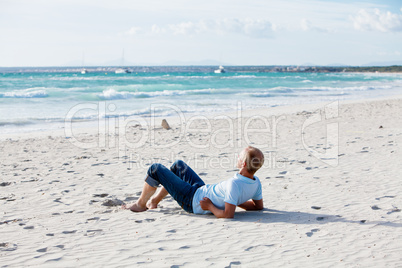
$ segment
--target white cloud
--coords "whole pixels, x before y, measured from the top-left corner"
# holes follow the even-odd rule
[[[269,21],[258,19],[226,19],[212,20],[200,20],[193,22],[191,21],[183,22],[176,24],[171,24],[166,27],[161,27],[157,25],[153,25],[151,29],[152,33],[156,34],[169,32],[175,35],[193,35],[202,33],[227,34],[239,34],[254,38],[270,38],[277,27],[276,25],[272,25]]]
[[[165,33],[165,29],[159,27],[158,25],[154,24],[151,28],[151,32],[154,34],[156,34]]]
[[[394,14],[389,11],[385,12],[380,11],[379,9],[375,9],[371,10],[361,9],[352,19],[354,24],[354,28],[358,30],[374,31],[389,32],[402,32],[402,14]]]
[[[138,34],[142,32],[142,28],[140,27],[131,27],[129,30],[124,33],[124,34],[129,35],[134,35]]]
[[[176,35],[192,35],[199,32],[198,26],[192,22],[184,22],[177,24],[173,24],[169,25],[169,29]]]
[[[202,19],[195,21],[188,21],[175,24],[170,24],[163,26],[155,24],[151,26],[150,31],[146,32],[143,28],[137,27],[133,27],[124,33],[128,35],[132,35],[145,33],[157,35],[160,34],[167,34],[191,36],[203,33],[208,33],[217,35],[236,34],[254,38],[273,38],[274,32],[285,31],[292,31],[296,30],[324,32],[327,33],[331,31],[325,28],[316,26],[306,19],[301,20],[300,24],[294,24],[298,26],[293,27],[285,26],[287,25],[274,24],[265,19],[252,19],[248,18],[244,19],[230,18],[225,18],[223,19]]]
[[[327,33],[331,31],[328,29],[316,26],[315,26],[308,20],[304,18],[303,18],[300,23],[300,28],[304,31],[315,31],[325,33]]]
[[[307,31],[311,28],[311,23],[306,19],[302,19],[301,21],[301,25],[300,25],[302,30]]]
[[[244,21],[243,21],[241,30],[245,35],[256,38],[268,38],[272,37],[273,28],[271,23],[269,21],[263,20],[254,20],[248,19]]]

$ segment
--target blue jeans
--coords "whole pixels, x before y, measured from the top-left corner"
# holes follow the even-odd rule
[[[168,169],[164,166],[160,164],[155,164],[151,165],[147,172],[147,176],[145,179],[146,183],[153,187],[158,187],[161,183],[168,192],[177,202],[184,210],[190,213],[193,213],[193,209],[192,205],[193,197],[197,189],[205,184],[202,180],[184,161],[178,160]]]

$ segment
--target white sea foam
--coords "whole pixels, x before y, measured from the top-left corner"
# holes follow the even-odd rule
[[[179,79],[207,79],[215,77],[213,76],[200,76],[195,75],[191,76],[174,76],[174,78]]]
[[[146,98],[158,96],[163,96],[182,95],[186,93],[183,91],[168,91],[168,90],[153,92],[143,92],[139,91],[135,92],[121,91],[117,91],[114,89],[108,89],[101,92],[103,93],[98,94],[98,97],[104,100],[115,100],[120,99],[141,98]]]
[[[225,93],[225,90],[207,89],[183,90],[168,90],[148,92],[142,91],[128,92],[130,91],[118,91],[114,89],[108,89],[96,95],[103,100],[116,100],[120,99],[141,98],[147,98],[163,96],[169,96],[192,95],[198,95],[218,93]]]
[[[310,87],[302,87],[286,88],[293,91],[297,91],[301,92],[306,91],[358,91],[379,90],[390,89],[393,87],[390,85],[373,85],[369,86],[355,86],[349,87],[351,86],[339,87],[318,86]]]
[[[246,95],[254,97],[263,97],[267,98],[270,97],[274,97],[275,95],[269,92],[259,92],[255,93],[251,93],[245,94],[242,95]]]
[[[112,88],[105,90],[101,93],[97,94],[98,97],[103,100],[113,100],[138,98],[169,97],[189,95],[202,95],[207,94],[216,95],[220,94],[227,95],[242,95],[254,97],[267,97],[280,96],[281,93],[286,94],[290,93],[296,96],[300,94],[310,94],[307,92],[324,91],[335,91],[337,95],[340,91],[344,92],[351,91],[364,91],[373,90],[390,89],[393,87],[389,85],[373,85],[369,86],[336,87],[317,86],[311,87],[284,87],[282,86],[265,89],[255,89],[251,92],[247,89],[240,90],[226,89],[205,89],[183,90],[171,90],[153,91],[149,92],[145,91],[118,91]]]
[[[153,79],[161,79],[161,77],[157,76],[148,76],[150,77],[144,76],[123,76],[119,77],[113,76],[76,76],[66,77],[62,76],[64,77],[55,77],[49,78],[49,80],[60,81],[111,81],[126,80]]]
[[[0,98],[45,98],[49,96],[45,90],[32,90],[34,91],[28,90],[16,90],[10,92],[0,93]]]
[[[253,78],[265,78],[263,77],[258,77],[254,75],[234,75],[236,76],[231,76],[221,77],[224,79],[238,79]]]

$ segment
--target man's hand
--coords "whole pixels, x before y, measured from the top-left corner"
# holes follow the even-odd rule
[[[259,200],[249,200],[244,203],[240,205],[238,206],[246,210],[262,210],[264,208],[263,203],[263,199]]]
[[[210,210],[209,207],[210,209],[210,205],[213,205],[212,201],[209,198],[205,197],[204,196],[203,200],[200,201],[200,205],[203,210]]]
[[[212,202],[209,198],[205,197],[200,201],[200,205],[203,210],[208,210],[212,212],[217,218],[233,218],[235,213],[236,207],[236,205],[230,204],[225,202],[225,209],[223,210],[217,208]]]

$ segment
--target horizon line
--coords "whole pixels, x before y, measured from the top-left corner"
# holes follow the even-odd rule
[[[188,64],[190,65],[123,65],[125,66],[117,65],[89,65],[85,66],[71,65],[60,65],[38,66],[0,66],[0,68],[82,68],[97,68],[101,67],[110,68],[136,67],[214,67],[219,65],[214,64],[208,65],[201,65],[193,64],[195,65]],[[224,65],[221,66],[232,67],[292,67],[296,66],[301,67],[383,67],[402,66],[402,64],[378,65],[302,65],[298,64],[272,65],[259,65],[255,64],[245,65]]]

